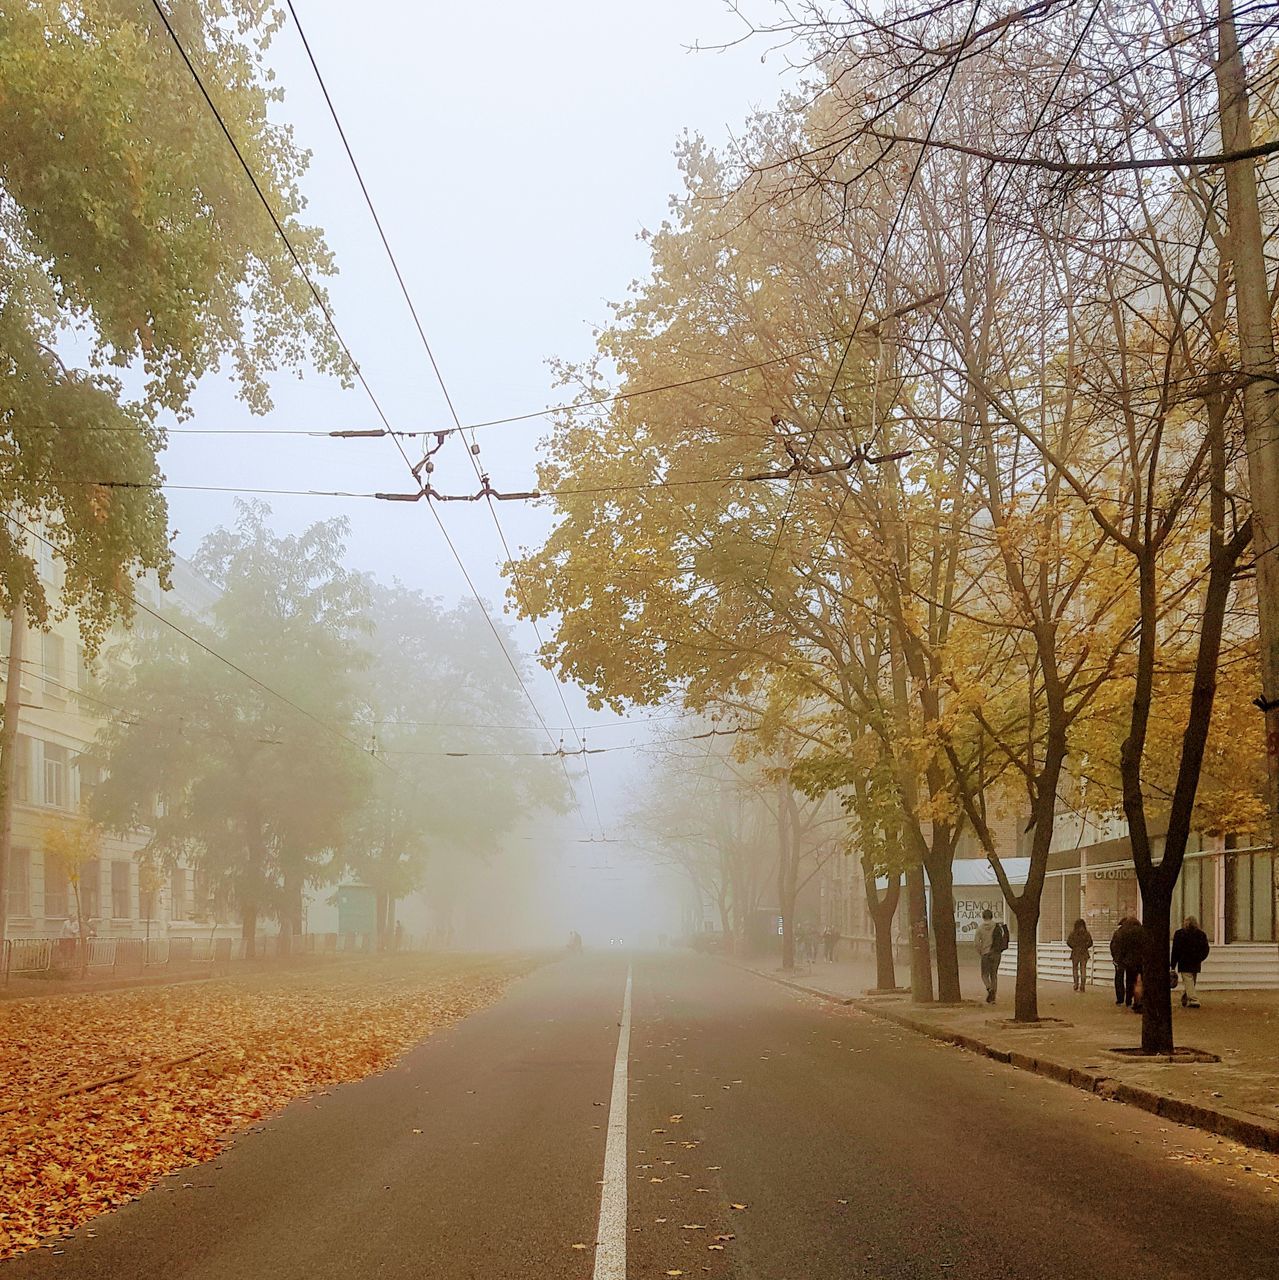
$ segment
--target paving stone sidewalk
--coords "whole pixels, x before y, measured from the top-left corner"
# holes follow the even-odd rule
[[[907,995],[867,997],[876,977],[869,962],[817,962],[783,974],[775,959],[750,965],[765,977],[783,981],[962,1047],[1265,1150],[1279,1150],[1279,992],[1201,992],[1201,1009],[1181,1009],[1174,992],[1174,1043],[1216,1055],[1221,1061],[1188,1063],[1119,1055],[1112,1050],[1140,1046],[1140,1017],[1115,1003],[1109,987],[1074,993],[1067,984],[1040,982],[1040,1024],[1029,1026],[1012,1023],[1012,977],[1001,974],[998,1003],[987,1006],[974,958],[965,957],[961,970],[962,1006],[915,1005]],[[898,981],[908,981],[908,971],[902,966]]]

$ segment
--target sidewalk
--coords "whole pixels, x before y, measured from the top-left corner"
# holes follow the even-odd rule
[[[961,965],[962,1007],[914,1005],[908,995],[865,997],[875,981],[870,961],[800,964],[792,974],[783,974],[774,959],[749,966],[763,976],[823,996],[990,1057],[1239,1141],[1264,1150],[1279,1151],[1279,992],[1201,993],[1202,1009],[1182,1010],[1174,992],[1174,1039],[1178,1048],[1192,1048],[1218,1057],[1218,1062],[1170,1062],[1166,1059],[1127,1058],[1112,1051],[1117,1048],[1134,1048],[1140,1044],[1140,1018],[1115,1002],[1105,989],[1076,994],[1064,983],[1040,982],[1039,1009],[1042,1023],[1022,1026],[1012,1022],[1013,978],[1001,973],[998,1003],[988,1007],[975,963]],[[897,980],[908,983],[908,971],[902,968]]]

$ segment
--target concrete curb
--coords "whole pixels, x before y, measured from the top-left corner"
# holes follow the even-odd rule
[[[1216,1134],[1257,1150],[1279,1153],[1279,1125],[1228,1107],[1212,1107],[1098,1073],[1018,1051],[1000,1049],[968,1033],[955,1030],[888,1008],[880,1001],[841,996],[747,966],[737,966],[767,980],[842,1007],[850,1007],[913,1032],[1011,1066],[1046,1077],[1107,1099],[1134,1106],[1170,1121]]]

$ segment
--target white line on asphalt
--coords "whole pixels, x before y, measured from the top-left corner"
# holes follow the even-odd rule
[[[628,1062],[631,1013],[632,973],[628,964],[610,1105],[593,1280],[626,1280]]]

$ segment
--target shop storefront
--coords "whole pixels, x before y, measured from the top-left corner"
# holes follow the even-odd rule
[[[1264,847],[1232,848],[1219,841],[1206,849],[1196,840],[1188,852],[1172,899],[1171,922],[1175,929],[1187,915],[1195,915],[1214,948],[1203,974],[1202,985],[1210,989],[1279,987],[1279,952],[1276,948],[1272,851]],[[1044,980],[1070,981],[1070,963],[1065,941],[1075,920],[1083,918],[1095,942],[1089,982],[1105,986],[1113,979],[1108,940],[1124,916],[1142,917],[1140,890],[1126,840],[1116,840],[1052,854],[1043,892],[1038,939],[1039,972]]]

